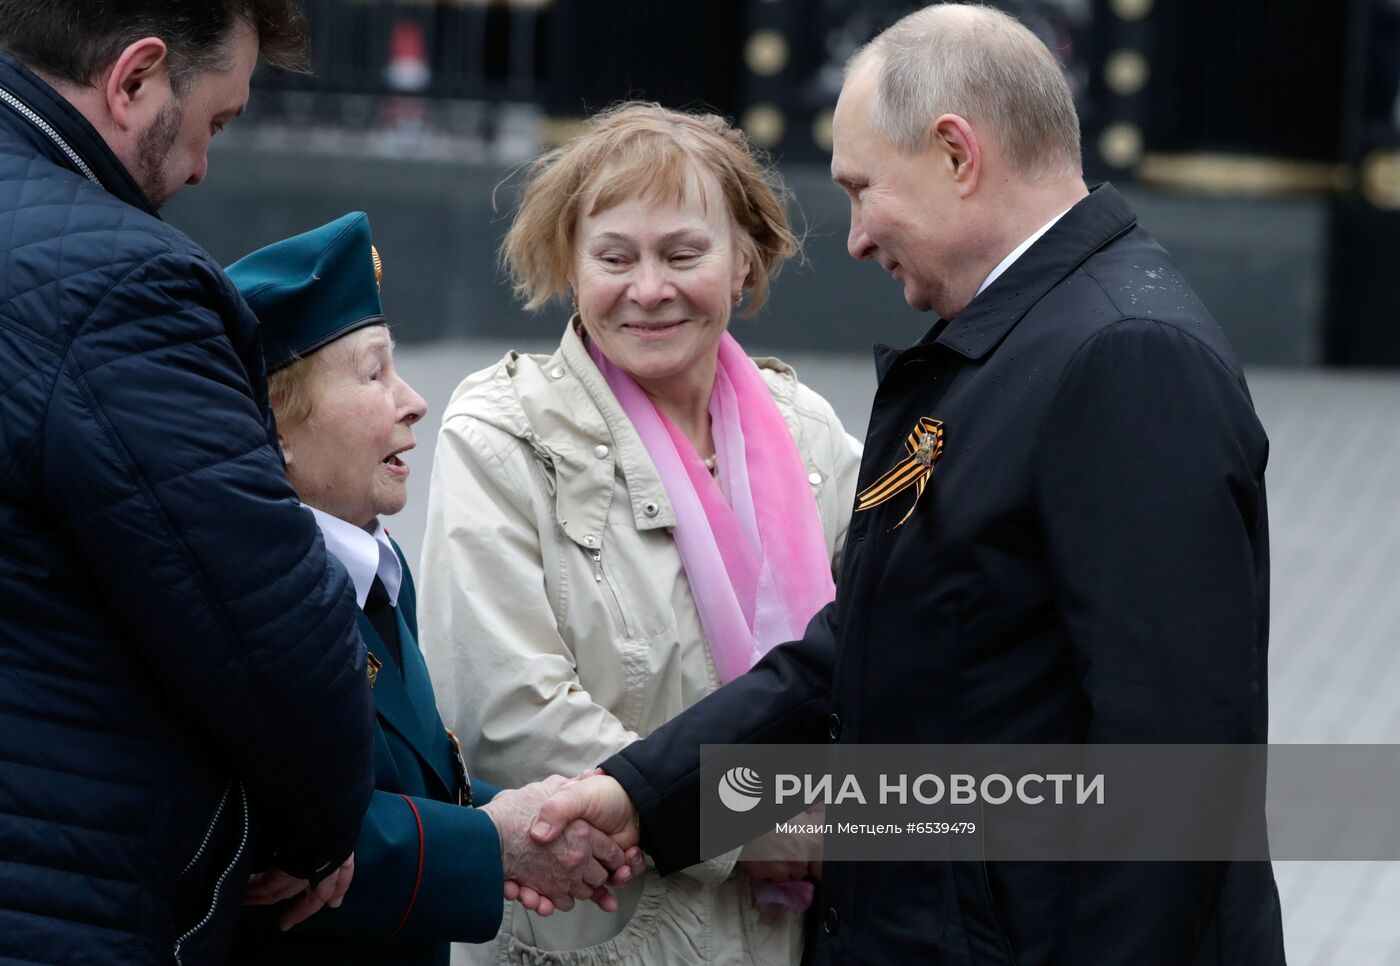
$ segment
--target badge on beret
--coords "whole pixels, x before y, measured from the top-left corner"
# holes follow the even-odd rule
[[[921,497],[944,446],[943,421],[921,416],[903,444],[909,456],[857,495],[856,512],[861,512],[882,504],[912,487],[915,491],[915,496],[907,512],[890,530],[898,529],[911,516]]]

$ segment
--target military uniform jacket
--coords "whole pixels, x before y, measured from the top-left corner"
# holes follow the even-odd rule
[[[248,910],[239,931],[234,961],[251,964],[377,964],[399,966],[447,966],[451,941],[484,942],[496,934],[502,913],[503,875],[499,838],[492,820],[476,808],[459,804],[464,787],[455,750],[438,713],[432,686],[417,643],[416,594],[409,568],[395,544],[404,570],[396,609],[402,665],[362,611],[358,624],[375,667],[373,693],[378,722],[375,738],[376,787],[355,850],[355,876],[340,909],[325,908],[288,933],[276,932],[274,910]],[[498,789],[484,781],[471,781],[472,804],[483,805]]]
[[[1252,743],[1266,740],[1267,532],[1264,482],[1267,442],[1231,348],[1170,260],[1111,186],[1100,186],[1071,210],[966,309],[905,351],[877,348],[878,384],[861,473],[862,490],[907,456],[905,440],[922,417],[943,421],[944,447],[907,522],[913,490],[854,516],[835,602],[814,619],[803,640],[775,649],[751,672],[605,763],[639,806],[645,846],[664,872],[693,862],[698,848],[698,745],[744,742],[961,743]],[[815,912],[822,922],[808,951],[811,962],[1113,966],[1271,966],[1284,963],[1277,891],[1268,864],[828,863]]]

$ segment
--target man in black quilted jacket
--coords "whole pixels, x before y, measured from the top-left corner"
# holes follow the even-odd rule
[[[257,57],[290,67],[304,60],[304,28],[293,0],[0,0],[0,605],[0,960],[36,963],[213,963],[222,961],[254,849],[310,889],[309,901],[338,902],[353,872],[352,850],[371,791],[372,711],[353,588],[285,479],[270,415],[255,320],[213,259],[155,213],[174,192],[205,177],[209,139],[243,110]]]

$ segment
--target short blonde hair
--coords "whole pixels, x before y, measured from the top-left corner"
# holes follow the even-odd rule
[[[300,356],[291,363],[268,375],[268,398],[279,429],[286,430],[299,426],[311,416],[314,402],[311,377],[317,364],[316,354]]]
[[[593,196],[591,215],[637,196],[684,200],[696,170],[708,171],[718,182],[742,252],[749,257],[750,270],[743,287],[751,293],[744,315],[757,311],[766,301],[770,282],[786,259],[800,252],[800,242],[790,227],[784,204],[788,192],[771,166],[751,149],[744,135],[718,115],[677,112],[654,103],[624,102],[592,117],[583,133],[530,163],[523,180],[520,205],[500,251],[500,260],[525,308],[535,310],[569,291],[568,276],[576,251],[575,229],[584,200]]]

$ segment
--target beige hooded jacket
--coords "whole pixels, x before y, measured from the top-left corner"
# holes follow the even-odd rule
[[[676,522],[664,488],[639,438],[571,324],[552,357],[509,354],[500,363],[466,378],[444,412],[433,469],[419,587],[420,642],[431,671],[442,717],[460,738],[471,773],[509,788],[556,773],[576,774],[649,733],[720,685],[670,529]],[[774,924],[761,920],[750,901],[748,880],[730,854],[663,879],[650,870],[618,895],[622,909],[610,915],[587,903],[544,920],[510,903],[495,946],[459,947],[453,962],[528,963],[798,963],[801,953],[801,916],[789,913]],[[852,511],[860,451],[825,400],[798,382],[793,370],[774,359],[756,359],[805,462],[835,568]]]

